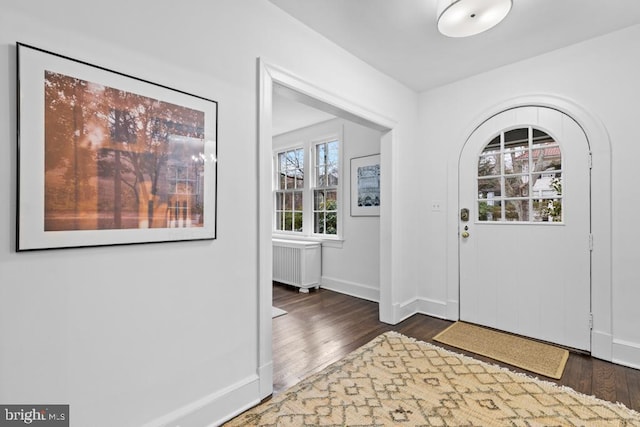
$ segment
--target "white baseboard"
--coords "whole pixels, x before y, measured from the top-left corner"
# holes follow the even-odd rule
[[[273,362],[271,361],[266,364],[258,368],[258,373],[260,381],[260,398],[263,399],[269,396],[273,393]]]
[[[259,393],[260,385],[258,375],[252,375],[239,382],[217,392],[213,393],[143,425],[143,427],[200,427],[204,426],[211,427],[220,425],[237,415],[254,406],[260,402]]]
[[[401,303],[397,303],[393,305],[394,324],[396,324],[415,314],[423,314],[434,317],[445,319],[447,318],[447,305],[445,302],[423,298],[415,298]]]
[[[375,302],[379,302],[380,289],[366,285],[334,278],[322,276],[321,281],[321,287],[330,290],[363,299]]]
[[[617,339],[613,339],[612,353],[612,361],[615,363],[637,369],[640,369],[640,346],[639,344]]]
[[[595,330],[591,330],[591,356],[607,361],[612,361],[613,359],[612,350],[613,352],[613,338],[611,334]]]

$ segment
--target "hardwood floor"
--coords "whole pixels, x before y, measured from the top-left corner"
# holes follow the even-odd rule
[[[386,331],[394,330],[408,336],[443,347],[447,346],[432,341],[432,337],[452,323],[448,321],[423,315],[415,315],[397,325],[388,325],[378,321],[378,304],[323,289],[312,291],[308,294],[299,293],[297,288],[274,283],[273,292],[273,305],[289,313],[273,320],[274,395],[280,393],[309,375],[318,371]],[[541,377],[539,378],[570,387],[579,392],[614,402],[619,402],[630,408],[640,411],[640,370],[625,367],[602,361],[583,354],[571,353],[562,378],[558,380]],[[469,354],[477,359],[497,363],[493,360],[448,347],[457,352]],[[502,364],[509,369],[520,372],[526,371]]]

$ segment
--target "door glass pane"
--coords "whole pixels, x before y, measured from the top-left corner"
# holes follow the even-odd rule
[[[500,175],[501,171],[501,155],[498,153],[491,154],[484,154],[480,156],[478,164],[478,176],[485,176]]]
[[[532,174],[532,197],[537,198],[548,198],[562,195],[562,177],[560,173],[545,173],[541,174]]]
[[[478,203],[478,221],[488,221],[490,222],[494,221],[501,221],[501,201],[489,200],[479,200]]]
[[[537,200],[533,200],[533,216],[532,221],[537,222],[562,222],[562,199],[539,199]]]
[[[505,221],[529,221],[529,200],[528,199],[524,200],[505,200]]]
[[[513,150],[524,149],[528,148],[529,142],[529,128],[520,128],[518,129],[511,130],[504,133],[504,147],[505,151],[509,150]]]
[[[528,197],[529,193],[529,175],[522,175],[518,176],[511,176],[505,177],[505,197]]]
[[[505,149],[504,158],[504,168],[505,174],[509,174],[526,173],[529,171],[529,154],[528,150],[510,150]]]
[[[478,199],[490,199],[502,196],[501,195],[501,189],[500,178],[483,178],[478,180]]]
[[[561,170],[562,166],[561,161],[561,154],[559,146],[549,146],[551,147],[537,148],[532,151],[533,171]]]

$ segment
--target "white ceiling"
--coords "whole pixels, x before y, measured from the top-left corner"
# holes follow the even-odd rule
[[[300,21],[369,64],[417,91],[423,91],[501,66],[534,56],[629,26],[640,23],[640,0],[514,0],[511,12],[500,25],[477,36],[459,39],[448,38],[438,33],[436,26],[436,0],[269,0]]]
[[[274,136],[305,127],[335,118],[335,116],[306,105],[282,95],[277,91],[274,90],[272,113],[272,133]]]

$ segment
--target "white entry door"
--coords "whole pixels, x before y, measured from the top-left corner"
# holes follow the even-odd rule
[[[461,154],[459,168],[459,202],[460,314],[461,320],[579,349],[590,351],[590,153],[587,139],[578,124],[568,116],[554,109],[542,107],[520,107],[500,113],[482,124],[470,137]]]

